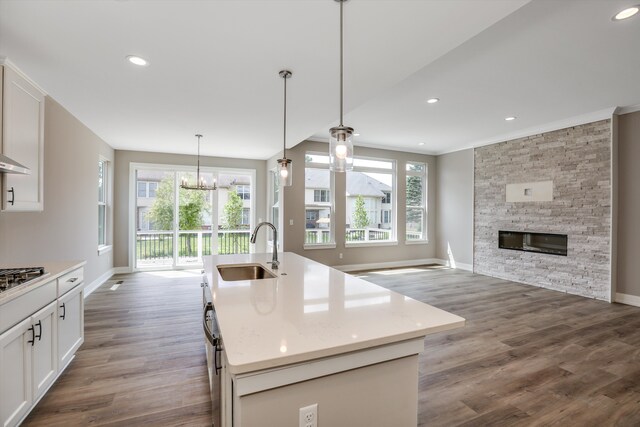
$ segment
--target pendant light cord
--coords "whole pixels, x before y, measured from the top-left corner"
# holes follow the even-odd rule
[[[283,124],[284,122],[283,131],[283,158],[286,159],[286,128],[287,106],[287,78],[286,73],[283,79],[284,81],[284,117]]]
[[[196,186],[200,186],[201,185],[200,182],[200,137],[201,139],[202,135],[196,135],[198,139],[198,145],[197,164],[197,169]]]
[[[344,126],[343,125],[343,6],[344,0],[340,2],[340,127]]]

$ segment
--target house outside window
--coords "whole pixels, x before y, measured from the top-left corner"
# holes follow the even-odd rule
[[[356,245],[366,243],[373,243],[392,242],[396,240],[394,214],[395,207],[394,194],[396,174],[395,169],[395,161],[391,160],[355,157],[354,162],[354,170],[346,173],[346,222],[345,237],[347,245]]]
[[[426,227],[427,215],[426,197],[427,181],[427,166],[425,163],[411,162],[407,162],[406,167],[406,241],[427,241]]]
[[[325,154],[310,153],[306,153],[305,160],[305,195],[304,199],[305,207],[305,247],[323,245],[335,245],[333,214],[334,206],[333,195],[334,181],[333,176],[329,170],[329,156]]]

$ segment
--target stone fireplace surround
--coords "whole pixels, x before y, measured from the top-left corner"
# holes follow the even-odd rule
[[[611,120],[595,122],[481,147],[475,149],[474,191],[474,271],[481,274],[604,300],[609,300],[611,285],[611,229],[612,225],[611,202]],[[543,233],[564,234],[568,236],[567,257],[498,248],[498,230],[523,231],[533,230]],[[553,181],[553,200],[544,202],[506,202],[506,185],[544,180]]]

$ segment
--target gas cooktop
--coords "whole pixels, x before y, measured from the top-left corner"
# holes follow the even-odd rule
[[[24,267],[22,268],[12,268],[0,269],[0,292],[5,291],[17,286],[23,285],[48,274],[43,267]]]

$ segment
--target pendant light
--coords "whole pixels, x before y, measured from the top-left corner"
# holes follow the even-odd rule
[[[193,190],[199,190],[210,191],[217,190],[217,187],[215,179],[213,181],[213,185],[207,185],[206,180],[200,176],[200,140],[203,136],[200,134],[196,134],[197,139],[198,143],[197,164],[196,182],[195,185],[191,185],[186,178],[182,177],[180,187],[184,189]]]
[[[343,125],[343,3],[348,0],[333,0],[340,3],[340,122],[339,126],[330,129],[330,145],[329,149],[330,165],[330,171],[343,172],[353,170],[353,142],[352,140],[354,129]]]
[[[286,133],[287,93],[286,89],[287,85],[287,80],[292,76],[292,72],[287,70],[283,70],[279,72],[279,76],[283,78],[284,82],[284,119],[283,142],[283,157],[277,160],[278,164],[278,169],[281,186],[292,186],[292,160],[286,157]]]

